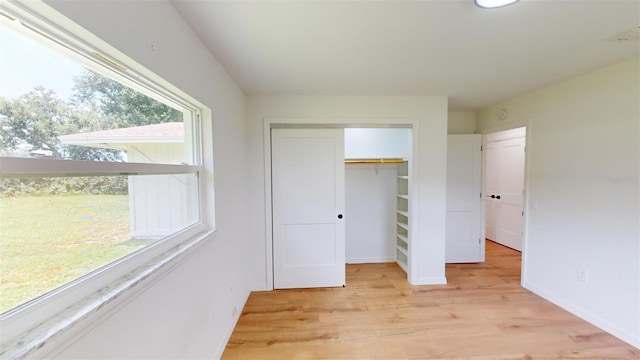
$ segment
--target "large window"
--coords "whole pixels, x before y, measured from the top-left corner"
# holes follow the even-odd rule
[[[45,20],[1,8],[0,26],[0,186],[0,312],[4,320],[52,297],[60,297],[70,287],[93,281],[92,288],[101,288],[109,276],[98,282],[96,273],[113,270],[117,264],[128,262],[130,269],[140,265],[145,251],[173,239],[185,239],[185,234],[195,233],[202,219],[202,210],[200,109],[189,101],[104,54]]]

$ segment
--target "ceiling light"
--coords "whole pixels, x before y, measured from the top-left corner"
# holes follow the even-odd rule
[[[475,4],[479,7],[484,8],[495,8],[504,6],[512,4],[518,1],[519,0],[475,0]]]

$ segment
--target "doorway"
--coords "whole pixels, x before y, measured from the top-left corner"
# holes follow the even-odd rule
[[[337,286],[344,285],[345,255],[345,225],[353,213],[369,210],[359,207],[345,210],[345,158],[353,159],[385,161],[389,150],[376,141],[368,145],[375,145],[376,151],[362,151],[362,142],[356,146],[358,154],[344,152],[344,148],[336,145],[344,134],[346,129],[357,130],[345,125],[325,127],[305,126],[279,126],[270,128],[270,137],[272,228],[272,260],[274,288],[295,288]],[[411,132],[405,124],[404,146],[409,159],[411,151]],[[405,173],[402,180],[405,184],[409,183],[411,173]],[[390,132],[403,129],[367,129],[361,130],[378,130]],[[388,211],[389,216],[396,216],[396,207]],[[401,211],[408,217],[411,209],[407,207]]]
[[[518,251],[522,251],[523,245],[525,166],[526,127],[491,133],[484,136],[484,167],[485,189],[484,193],[485,213],[485,238]]]

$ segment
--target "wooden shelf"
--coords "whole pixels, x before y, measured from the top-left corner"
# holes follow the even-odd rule
[[[383,159],[385,158],[381,159],[345,159],[345,164],[401,164],[405,162],[405,160],[398,158],[389,158]]]
[[[404,216],[408,218],[409,216],[409,215],[408,211],[404,210],[397,210],[397,213]]]

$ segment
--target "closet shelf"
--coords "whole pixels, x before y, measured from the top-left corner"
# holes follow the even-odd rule
[[[409,241],[408,238],[400,234],[398,234],[396,235],[398,239],[407,244],[408,244]]]
[[[400,164],[404,162],[405,160],[398,158],[391,158],[383,159],[385,158],[381,159],[345,159],[345,164]]]
[[[409,191],[410,187],[409,180],[408,161],[404,161],[398,166],[397,183],[397,202],[396,210],[398,215],[396,217],[396,259],[397,264],[408,274],[409,264],[409,260],[410,238],[411,234],[409,228],[409,214],[410,204]]]
[[[395,262],[402,268],[405,273],[408,273],[408,265],[406,261],[398,260]]]

